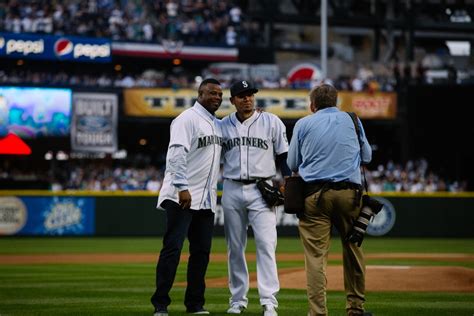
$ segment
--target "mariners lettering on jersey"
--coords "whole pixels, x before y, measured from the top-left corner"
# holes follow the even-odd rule
[[[198,149],[201,148],[211,145],[217,144],[220,146],[222,146],[223,142],[222,137],[216,136],[218,135],[209,135],[207,136],[199,137],[198,140]]]
[[[241,138],[237,137],[230,139],[227,140],[223,143],[222,144],[224,152],[226,152],[237,146],[244,146],[262,148],[260,149],[268,150],[269,147],[267,142],[268,141],[263,139],[254,137],[248,137],[242,136]]]

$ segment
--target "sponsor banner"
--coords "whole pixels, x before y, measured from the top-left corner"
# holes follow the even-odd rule
[[[117,150],[117,136],[118,106],[117,95],[113,94],[95,93],[73,93],[73,111],[71,129],[71,148],[77,152],[103,152],[112,153]]]
[[[149,89],[131,88],[124,90],[124,107],[126,115],[143,117],[150,116],[172,118],[193,105],[197,97],[197,92],[190,89],[175,90],[171,89]],[[343,91],[339,92],[338,105],[341,110],[355,112],[361,119],[396,119],[396,103],[397,99],[395,93],[360,93]],[[256,105],[264,110],[277,115],[283,119],[298,119],[310,114],[308,90],[266,90],[262,89],[255,95]],[[224,99],[220,108],[215,114],[219,117],[223,117],[235,111],[235,107],[229,101],[230,94],[229,90],[224,90]]]
[[[111,44],[109,40],[105,39],[76,37],[74,36],[62,36],[46,35],[24,34],[0,33],[0,57],[23,58],[74,61],[99,62],[111,62]]]
[[[113,55],[117,55],[137,57],[160,58],[164,59],[177,58],[192,60],[224,61],[238,61],[238,48],[214,47],[186,46],[180,41],[163,40],[160,44],[124,42],[116,42],[112,43],[112,51]]]
[[[15,197],[7,196],[5,197],[0,197],[0,235],[93,235],[95,231],[95,199],[91,198],[61,197]]]
[[[338,97],[339,108],[344,111],[355,112],[360,118],[367,119],[395,119],[397,115],[397,94],[393,92],[378,92],[374,93],[352,92],[339,92]]]

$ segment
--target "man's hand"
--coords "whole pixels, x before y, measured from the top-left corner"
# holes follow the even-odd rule
[[[191,207],[191,203],[192,199],[189,190],[179,191],[179,205],[180,205],[182,209],[188,209]]]
[[[364,238],[364,234],[354,229],[352,229],[352,230],[346,238],[346,241],[349,242],[356,244],[359,248],[360,247],[362,243]]]
[[[284,197],[285,193],[285,189],[284,185],[281,185],[279,188],[279,190],[282,194]]]

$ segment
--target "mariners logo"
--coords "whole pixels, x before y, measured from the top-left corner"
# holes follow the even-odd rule
[[[71,53],[73,50],[74,45],[73,44],[71,41],[65,38],[60,38],[62,39],[57,40],[54,45],[54,51],[57,57],[58,56],[63,56]]]
[[[388,233],[393,227],[395,223],[396,218],[396,214],[394,206],[387,199],[379,197],[371,197],[378,200],[385,205],[382,209],[373,219],[369,224],[367,228],[367,234],[373,236],[382,236]]]

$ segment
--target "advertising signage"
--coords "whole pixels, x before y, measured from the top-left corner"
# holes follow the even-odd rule
[[[155,89],[145,88],[129,88],[124,90],[124,111],[126,115],[140,117],[157,117],[170,118],[175,117],[183,111],[193,105],[197,96],[194,90],[186,89],[169,89],[159,88]],[[339,91],[337,108],[349,112],[354,112],[362,119],[391,120],[397,118],[397,94],[393,92],[377,92],[373,93],[344,91]],[[304,90],[284,90],[260,89],[255,98],[256,106],[276,115],[283,119],[298,119],[310,114],[308,91]],[[230,92],[224,89],[224,98],[222,104],[216,114],[219,118],[235,111],[235,107],[229,101]]]
[[[71,131],[71,146],[74,151],[81,152],[107,152],[112,153],[117,150],[117,132],[118,110],[118,104],[117,95],[113,94],[95,93],[74,93],[73,98],[73,111]]]
[[[87,62],[111,62],[111,44],[109,40],[105,39],[88,38],[68,36],[39,35],[27,34],[0,33],[0,57],[57,60]]]
[[[50,236],[93,235],[95,231],[95,199],[90,197],[59,197],[55,196],[51,197],[47,196],[4,196],[0,198],[0,236],[5,235],[41,235]]]

